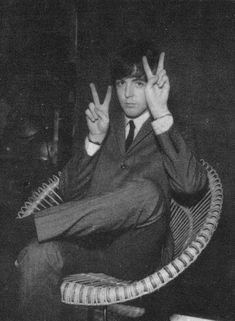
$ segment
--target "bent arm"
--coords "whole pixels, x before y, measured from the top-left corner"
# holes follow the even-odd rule
[[[162,150],[163,156],[163,160],[164,166],[169,178],[169,182],[173,193],[173,197],[182,203],[190,203],[198,200],[207,188],[207,177],[206,170],[202,166],[193,153],[188,147],[185,142],[183,138],[177,129],[173,123],[168,130],[156,135]],[[153,128],[156,134],[156,126],[153,121]]]
[[[89,155],[85,146],[84,148],[77,152],[71,160],[67,164],[63,170],[61,174],[59,186],[60,193],[62,194],[64,201],[68,201],[77,199],[81,199],[86,193],[89,187],[94,169],[96,165],[99,153],[98,151],[93,155]]]
[[[88,135],[82,150],[78,151],[65,167],[61,175],[59,189],[65,201],[76,200],[83,198],[85,196],[90,184],[93,172],[97,162],[100,148],[107,134],[109,127],[109,106],[111,98],[111,86],[108,86],[107,92],[103,103],[101,104],[94,84],[92,82],[90,85],[94,102],[90,103],[89,108],[85,111],[86,115],[88,130]]]
[[[189,196],[201,192],[206,185],[207,179],[206,173],[191,151],[189,150],[180,134],[178,132],[173,123],[173,118],[168,108],[168,100],[170,88],[170,84],[169,79],[164,68],[164,62],[165,54],[163,51],[160,55],[156,73],[151,70],[146,57],[143,57],[143,66],[148,80],[145,89],[146,100],[153,119],[152,126],[162,149],[164,166],[169,178],[169,182],[173,192],[178,196],[181,196],[182,200],[187,200],[185,196]]]

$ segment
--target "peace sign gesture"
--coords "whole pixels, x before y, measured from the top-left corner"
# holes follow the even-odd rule
[[[152,71],[148,63],[146,55],[143,58],[143,66],[146,74],[147,80],[147,84],[145,88],[145,93],[148,106],[152,115],[154,119],[158,118],[169,112],[167,104],[169,94],[170,86],[169,80],[164,67],[164,62],[165,54],[163,51],[160,55],[156,73]]]
[[[101,144],[106,136],[109,126],[109,106],[111,98],[111,90],[112,92],[111,86],[108,86],[108,87],[105,98],[102,104],[100,102],[98,94],[95,86],[92,82],[90,85],[93,100],[94,101],[89,104],[89,108],[85,111],[89,132],[88,136],[91,141],[94,142]]]

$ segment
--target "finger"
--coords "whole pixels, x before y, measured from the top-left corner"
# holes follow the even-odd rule
[[[91,102],[89,105],[89,109],[93,116],[96,121],[98,118],[97,114],[96,113],[96,109],[94,103]]]
[[[159,57],[158,65],[157,70],[157,74],[164,69],[164,62],[165,56],[165,52],[162,52]]]
[[[147,86],[150,88],[156,84],[157,84],[158,80],[158,76],[156,75],[157,76],[152,76],[148,81]]]
[[[144,70],[148,80],[152,78],[153,76],[152,70],[151,69],[148,63],[147,57],[145,56],[143,56],[142,61]]]
[[[96,106],[100,105],[100,102],[98,94],[95,86],[94,83],[90,83],[90,86],[92,94],[93,99]]]
[[[110,86],[108,86],[106,94],[103,105],[104,105],[108,107],[109,107],[109,106],[111,99],[112,91],[112,87]]]
[[[90,121],[94,123],[96,121],[93,116],[90,110],[88,108],[85,112],[86,118]]]
[[[166,75],[166,71],[164,68],[162,71],[161,70],[157,76],[158,76],[157,84],[159,84],[160,83],[162,78]]]
[[[108,114],[102,110],[98,109],[96,109],[96,112],[99,118],[103,120],[108,120],[109,118]]]
[[[165,84],[169,82],[168,76],[166,75],[164,76],[163,76],[159,82],[157,84],[159,88],[162,88]]]

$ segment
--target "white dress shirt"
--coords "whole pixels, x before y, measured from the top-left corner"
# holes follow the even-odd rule
[[[165,132],[170,129],[170,128],[173,124],[173,118],[171,114],[167,114],[165,117],[152,121],[152,126],[154,131],[156,135],[159,135]],[[125,132],[126,139],[130,129],[129,122],[131,120],[133,120],[135,125],[134,137],[137,137],[136,136],[141,128],[145,122],[150,116],[150,114],[148,110],[147,111],[138,117],[134,119],[133,119],[126,117],[125,118],[126,127]],[[85,142],[85,148],[89,156],[93,156],[100,148],[100,146],[89,141],[87,136]]]

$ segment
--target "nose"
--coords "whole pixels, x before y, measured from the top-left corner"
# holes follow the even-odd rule
[[[128,98],[132,96],[133,96],[133,88],[132,84],[127,83],[125,87],[125,97]]]

